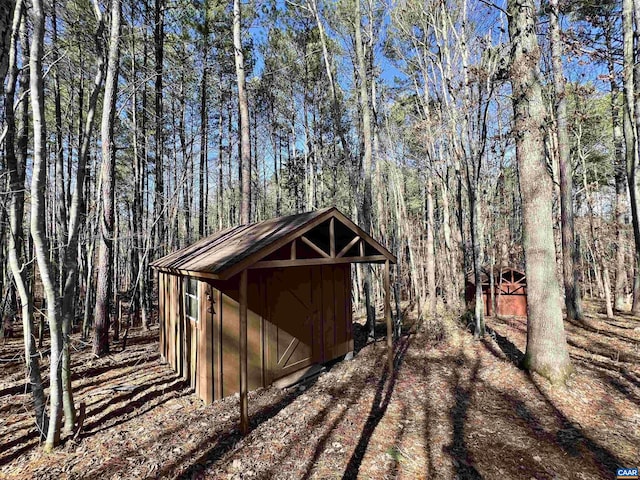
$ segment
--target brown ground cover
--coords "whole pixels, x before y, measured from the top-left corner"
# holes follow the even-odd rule
[[[84,401],[88,407],[84,428],[76,439],[67,438],[53,454],[42,453],[33,423],[30,395],[25,392],[25,374],[19,358],[22,348],[19,341],[7,341],[0,349],[0,478],[262,478],[376,478],[404,478],[569,479],[614,478],[617,466],[638,466],[640,457],[640,320],[622,314],[611,321],[594,312],[585,324],[567,324],[567,337],[576,371],[566,388],[551,387],[540,376],[531,376],[517,367],[526,342],[526,322],[521,319],[489,319],[490,335],[478,342],[462,327],[451,327],[448,342],[430,343],[423,334],[406,335],[398,342],[395,357],[396,370],[389,376],[383,342],[363,346],[353,360],[338,363],[304,390],[282,391],[271,387],[249,394],[252,431],[245,439],[238,434],[238,397],[231,397],[205,407],[167,366],[161,364],[157,351],[157,332],[131,332],[126,350],[101,359],[92,359],[89,348],[74,340],[74,393],[76,402]]]

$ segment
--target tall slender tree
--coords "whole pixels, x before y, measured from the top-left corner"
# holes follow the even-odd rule
[[[358,77],[358,91],[362,125],[363,145],[361,178],[365,187],[362,192],[360,213],[363,228],[367,233],[371,232],[372,180],[373,148],[373,133],[371,105],[369,95],[368,72],[362,35],[362,17],[360,0],[354,0],[354,38],[356,54],[356,69]],[[371,306],[371,288],[372,274],[370,264],[365,264],[364,269],[364,283],[365,305],[367,316],[367,327],[371,338],[375,333],[375,315]]]
[[[240,167],[239,169],[241,181],[240,224],[247,224],[251,222],[251,160],[249,122],[250,122],[248,100],[245,75],[245,65],[241,34],[241,9],[240,0],[234,0],[233,34],[234,42],[234,51],[236,71],[240,125]]]
[[[549,0],[550,12],[550,40],[552,52],[552,66],[554,90],[554,106],[556,118],[556,130],[559,170],[560,184],[561,225],[562,245],[563,273],[566,312],[568,320],[579,320],[583,318],[579,284],[577,280],[576,254],[574,232],[573,193],[573,181],[567,121],[567,101],[565,87],[565,79],[562,62],[562,45],[559,20],[559,0]]]
[[[78,165],[67,218],[63,221],[67,222],[66,233],[66,246],[63,267],[62,324],[63,336],[63,354],[62,365],[63,401],[65,416],[65,431],[71,431],[75,423],[75,412],[73,401],[71,382],[70,339],[73,321],[75,316],[75,302],[78,273],[78,239],[85,203],[84,191],[88,157],[95,123],[95,115],[99,96],[102,90],[105,60],[102,45],[102,38],[104,30],[103,16],[98,3],[94,0],[93,8],[97,23],[96,31],[94,37],[96,48],[98,52],[98,63],[86,113],[79,137],[80,147],[78,157]]]
[[[98,259],[98,280],[96,288],[95,327],[93,345],[93,351],[95,355],[102,356],[109,353],[109,324],[112,284],[114,216],[114,201],[116,149],[113,144],[114,140],[115,108],[119,67],[121,9],[120,0],[111,0],[109,48],[102,115],[101,132],[102,150],[101,173],[102,189],[101,193],[102,211],[100,222],[100,237]]]
[[[623,0],[622,22],[623,30],[623,76],[624,96],[623,121],[623,130],[625,142],[625,153],[627,174],[635,248],[633,294],[632,312],[636,315],[640,314],[640,203],[638,188],[638,154],[636,116],[634,73],[635,56],[634,51],[633,0]]]
[[[38,266],[47,304],[47,315],[50,331],[50,418],[44,450],[50,451],[59,443],[62,414],[61,357],[62,355],[62,333],[59,315],[59,297],[56,285],[56,277],[51,264],[50,248],[46,233],[45,221],[46,217],[45,192],[46,188],[46,137],[46,125],[42,60],[44,53],[44,35],[45,17],[44,6],[41,0],[33,0],[32,5],[31,16],[33,28],[30,49],[30,93],[33,123],[33,158],[31,188],[31,233]]]
[[[19,74],[17,65],[19,36],[22,36],[22,43],[26,46],[26,26],[24,2],[21,0],[16,3],[13,15],[8,55],[8,77],[5,100],[5,117],[7,128],[5,151],[6,166],[9,174],[9,216],[8,259],[21,306],[26,369],[34,401],[36,424],[42,438],[47,430],[46,403],[42,381],[38,355],[36,350],[33,320],[33,298],[30,284],[27,275],[26,260],[23,255],[24,233],[23,217],[24,213],[25,171],[26,171],[28,137],[28,98],[22,101],[14,114],[14,103]],[[21,75],[20,91],[28,93],[28,76]],[[26,47],[23,54],[28,54]]]

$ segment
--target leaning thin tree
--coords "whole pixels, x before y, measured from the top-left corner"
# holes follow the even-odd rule
[[[539,66],[540,50],[537,39],[535,19],[536,11],[534,0],[508,0],[509,32],[511,42],[511,66],[510,73],[514,114],[514,125],[519,181],[522,203],[523,243],[526,266],[528,305],[527,344],[524,362],[525,367],[542,375],[554,383],[562,383],[572,371],[564,331],[559,284],[555,272],[556,260],[552,221],[552,182],[546,166],[543,130],[546,114],[543,100]]]

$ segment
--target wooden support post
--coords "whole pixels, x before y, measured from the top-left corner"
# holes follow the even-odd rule
[[[387,331],[388,367],[389,375],[392,375],[394,358],[393,345],[393,335],[391,315],[390,280],[390,263],[388,259],[385,262],[384,286],[385,292],[385,303],[384,308]]]
[[[330,243],[330,256],[333,258],[337,257],[336,256],[335,239],[335,218],[331,217],[329,225]]]
[[[295,260],[297,259],[296,246],[296,239],[294,239],[291,244],[290,258],[291,260]]]
[[[248,318],[247,313],[247,270],[242,270],[240,277],[239,300],[240,338],[240,422],[241,432],[244,436],[249,430],[248,405],[248,400],[247,396],[248,392],[247,365],[247,322]]]

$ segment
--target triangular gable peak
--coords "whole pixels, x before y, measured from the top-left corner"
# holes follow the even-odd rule
[[[214,235],[156,261],[151,265],[156,269],[180,274],[225,280],[247,269],[277,268],[312,265],[355,263],[396,263],[396,258],[385,248],[334,207],[324,210],[274,219],[225,231]]]

